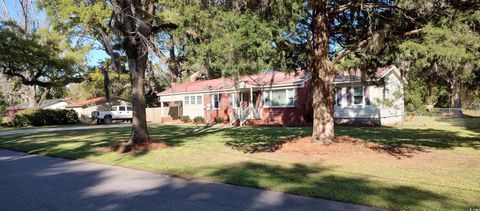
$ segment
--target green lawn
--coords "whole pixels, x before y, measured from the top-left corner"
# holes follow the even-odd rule
[[[72,127],[85,126],[92,125],[94,124],[80,123],[79,124],[63,125],[56,125],[40,126],[36,126],[18,127],[4,127],[0,126],[0,132],[5,131],[22,130],[34,129],[47,128],[67,127]]]
[[[221,182],[280,191],[387,208],[417,210],[444,210],[478,208],[480,203],[480,118],[458,119],[438,119],[426,118],[415,118],[395,127],[336,127],[336,135],[348,135],[387,145],[392,149],[402,148],[411,149],[408,156],[396,156],[385,153],[372,157],[356,153],[335,155],[333,160],[329,155],[310,155],[264,152],[278,147],[282,139],[289,137],[307,136],[312,132],[310,127],[285,128],[279,127],[209,127],[186,125],[150,125],[150,137],[156,141],[165,141],[172,146],[166,149],[124,154],[107,151],[103,148],[115,142],[128,140],[130,130],[126,128],[117,128],[98,130],[52,132],[28,135],[16,135],[0,137],[0,147],[83,160],[182,176],[200,178]]]

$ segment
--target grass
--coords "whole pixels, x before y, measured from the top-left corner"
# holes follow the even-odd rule
[[[4,127],[0,126],[0,132],[6,131],[23,130],[33,129],[50,128],[67,127],[71,127],[86,126],[91,125],[93,124],[85,123],[78,123],[80,124],[62,125],[54,125],[40,126],[36,126],[18,127]]]
[[[395,157],[381,154],[382,159],[347,155],[332,159],[327,156],[308,156],[267,152],[277,148],[283,139],[311,134],[311,127],[242,127],[238,128],[220,127],[208,127],[188,125],[149,125],[151,140],[167,142],[171,147],[161,150],[123,154],[105,151],[104,147],[116,142],[128,140],[130,130],[126,128],[117,128],[96,130],[51,132],[26,135],[14,135],[0,137],[0,147],[36,153],[58,156],[156,172],[206,179],[220,182],[273,190],[387,208],[415,210],[444,210],[478,208],[480,203],[480,118],[452,119],[441,119],[426,117],[410,119],[401,125],[394,127],[336,127],[336,135],[348,135],[383,144],[393,148],[408,147],[418,150],[410,157]]]

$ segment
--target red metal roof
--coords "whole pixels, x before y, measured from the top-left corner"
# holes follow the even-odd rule
[[[283,85],[298,83],[309,79],[311,77],[304,71],[300,70],[294,73],[289,73],[274,71],[275,72],[256,74],[244,76],[240,78],[239,82],[243,82],[249,85],[254,86]],[[191,82],[187,82],[182,84],[174,85],[170,88],[156,95],[164,95],[178,93],[190,93],[214,90],[233,89],[234,83],[232,79],[226,78],[220,78],[216,79],[206,80],[202,80]],[[396,69],[394,65],[386,66],[387,67],[378,68],[375,73],[375,77],[378,79],[383,77],[390,71]],[[345,81],[343,82],[360,80],[360,77],[348,76],[342,76],[336,78],[335,82]]]
[[[106,101],[106,97],[97,97],[87,100],[78,102],[67,105],[66,108],[80,107],[87,106],[91,104],[97,103],[99,102]],[[111,97],[112,100],[117,100],[121,98],[115,97]]]
[[[297,74],[293,73],[287,73],[274,71],[274,72],[258,74],[250,75],[241,77],[239,81],[254,86],[276,85],[287,84],[291,84],[301,82],[307,79],[307,74],[303,71],[299,71]],[[176,93],[186,93],[206,91],[212,90],[233,89],[234,83],[232,79],[226,78],[219,78],[217,79],[205,80],[201,80],[192,82],[188,82],[178,85],[174,85],[170,88],[158,94],[160,95]]]

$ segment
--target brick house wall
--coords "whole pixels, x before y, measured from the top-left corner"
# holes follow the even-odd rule
[[[304,86],[306,87],[296,89],[296,103],[295,107],[287,108],[263,108],[263,98],[261,90],[253,92],[256,97],[256,107],[259,107],[262,113],[262,119],[256,119],[258,120],[251,119],[246,122],[247,125],[275,125],[296,126],[309,124],[313,118],[311,106],[312,98],[310,91],[310,86]],[[213,122],[215,117],[223,117],[228,122],[230,121],[229,117],[232,110],[231,93],[221,93],[220,108],[218,109],[205,110],[205,118],[208,123],[210,116],[210,122]],[[243,105],[244,107],[249,105],[250,98],[249,93],[243,93]],[[211,94],[205,94],[204,99],[205,109],[211,102]]]
[[[296,88],[297,95],[295,107],[287,108],[262,108],[262,120],[251,120],[246,124],[257,125],[274,125],[297,126],[306,125],[312,122],[313,117],[311,107],[312,103],[310,92],[310,86],[306,86],[303,88]],[[259,101],[263,103],[262,100]]]
[[[233,111],[231,101],[231,94],[229,93],[220,93],[220,104],[219,109],[211,109],[209,110],[205,109],[204,115],[205,117],[205,121],[209,123],[209,119],[213,124],[215,116],[216,117],[222,117],[227,122],[229,122],[229,114]],[[212,102],[211,94],[205,94],[204,97],[204,105],[207,109],[209,103],[210,105]]]

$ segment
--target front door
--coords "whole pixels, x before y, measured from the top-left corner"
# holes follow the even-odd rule
[[[258,107],[257,103],[258,97],[258,93],[253,93],[253,107],[257,108]]]

